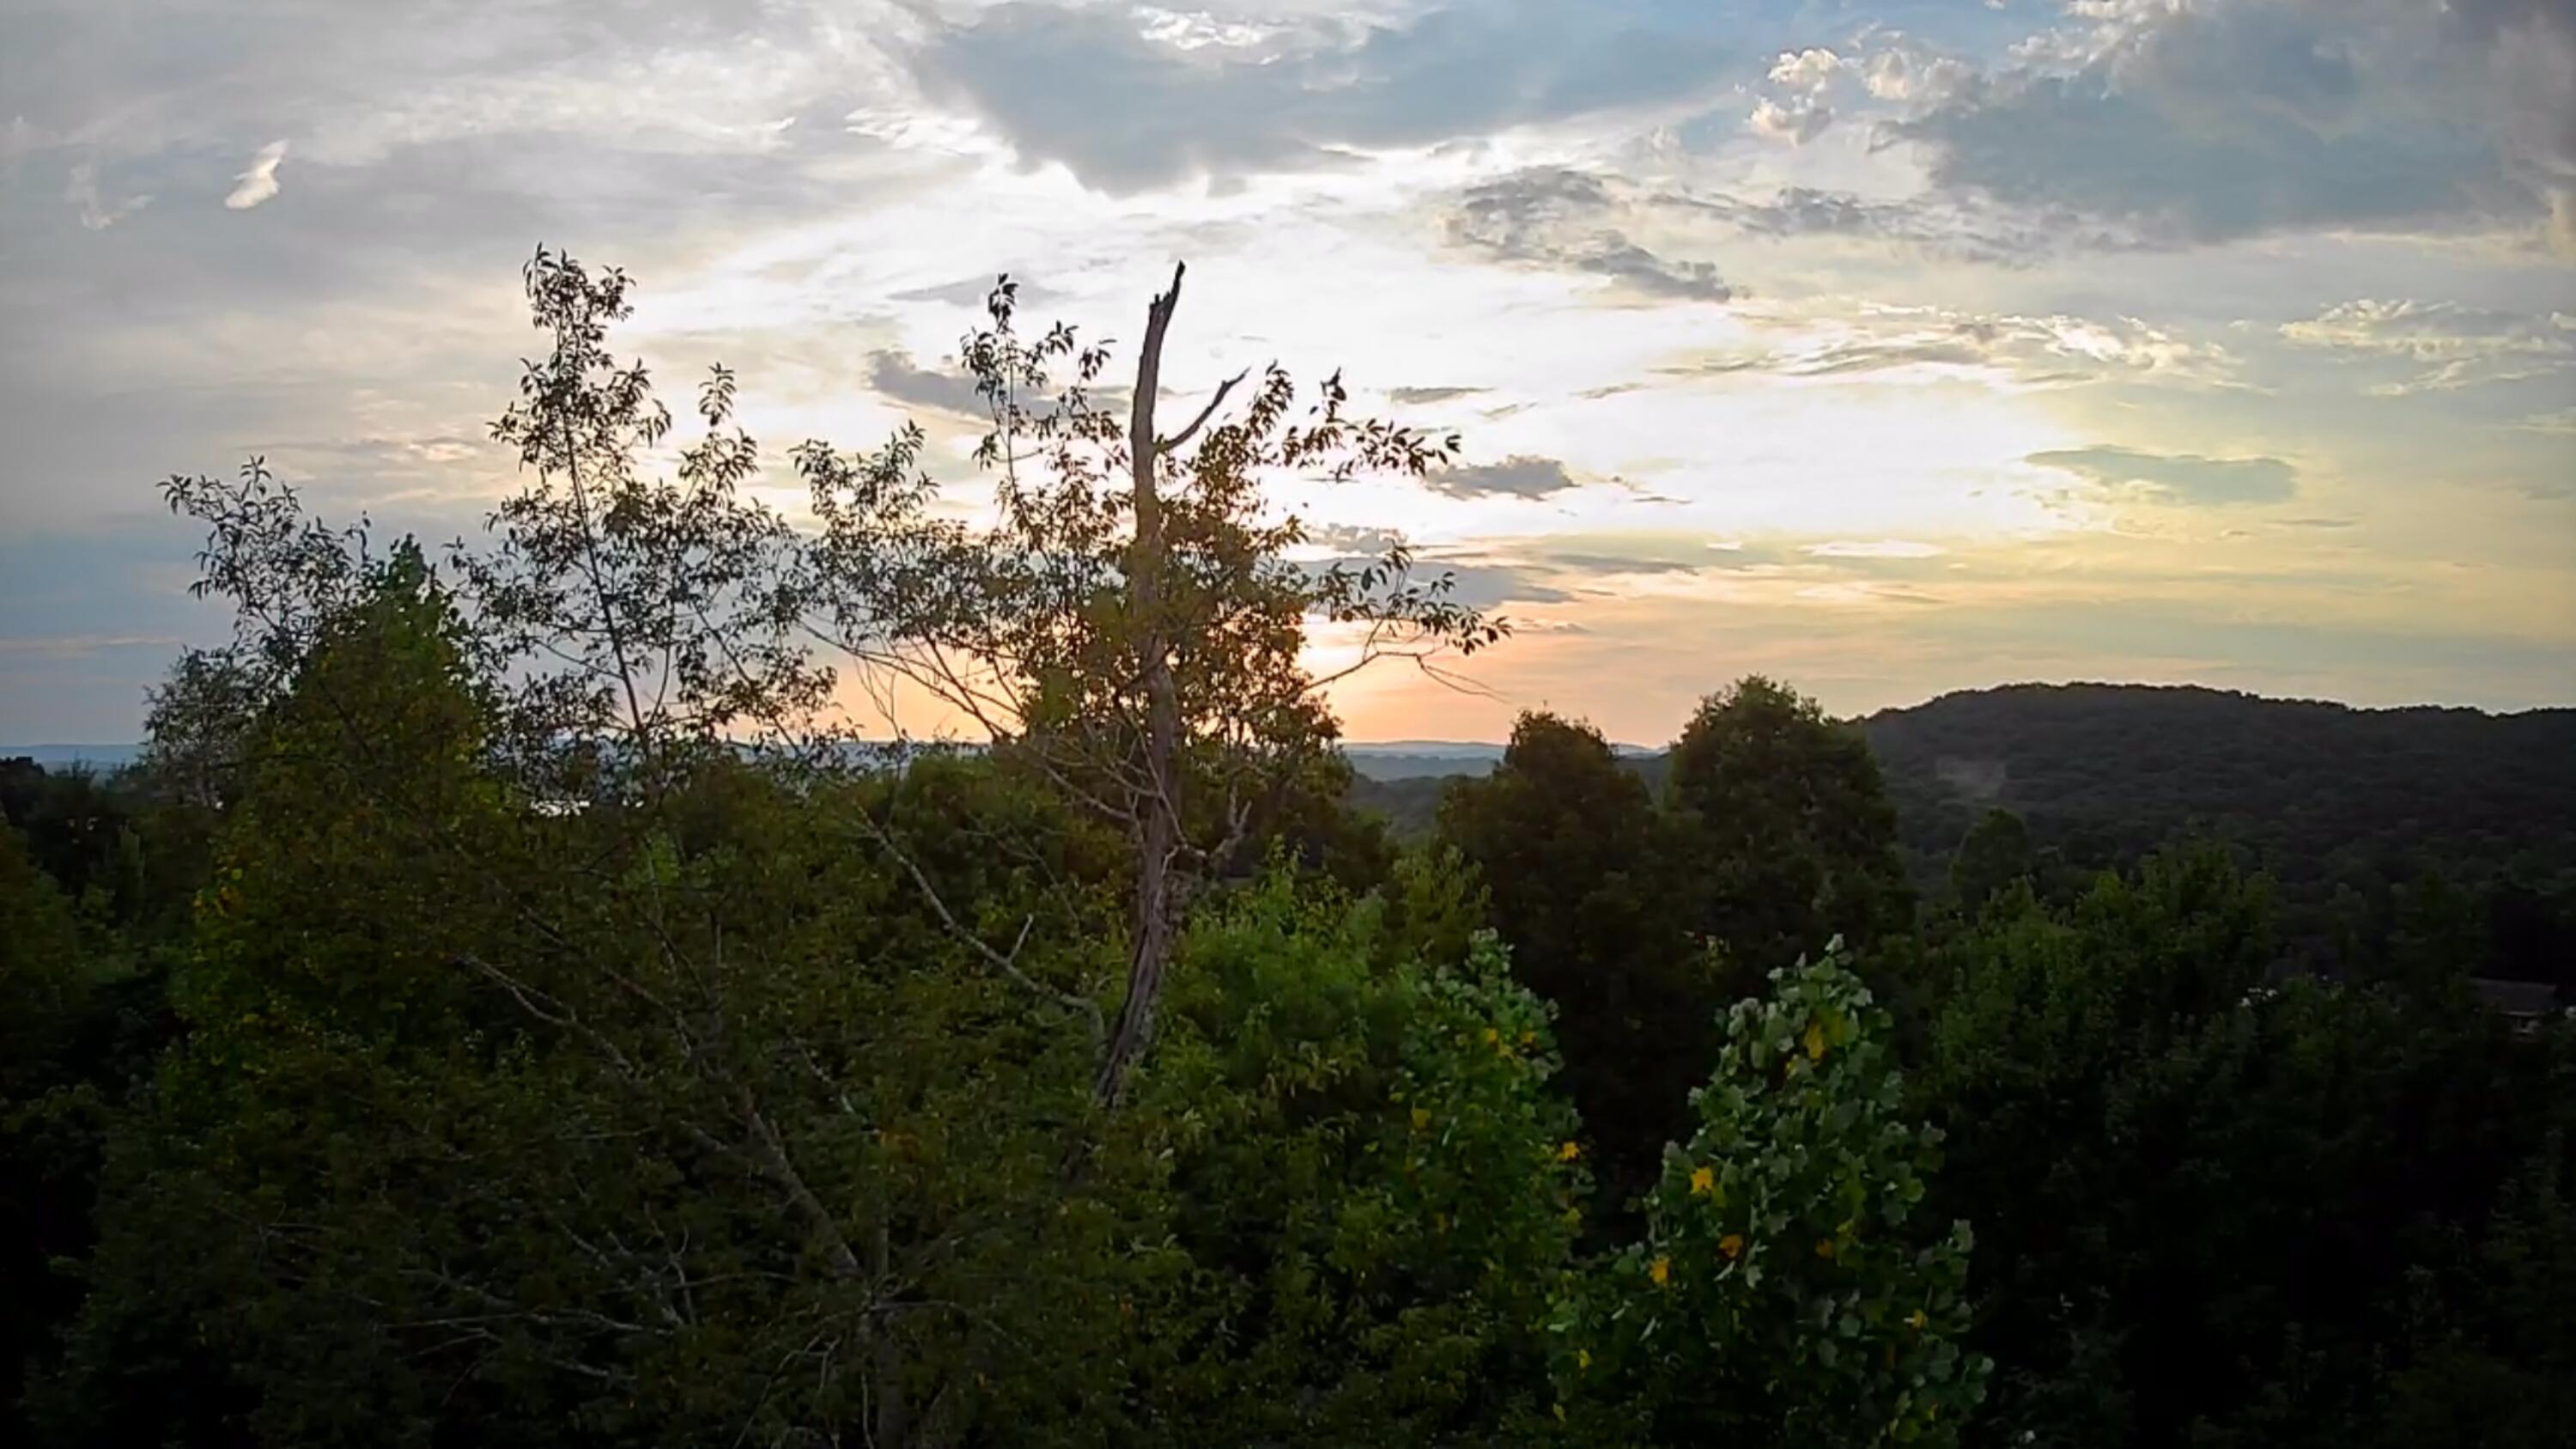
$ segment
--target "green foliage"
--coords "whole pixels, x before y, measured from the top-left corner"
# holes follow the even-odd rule
[[[1813,700],[1757,675],[1705,700],[1666,759],[1665,802],[1674,818],[1694,931],[1726,942],[1732,959],[1751,972],[1766,972],[1818,954],[1837,935],[1863,948],[1910,920],[1910,896],[1895,847],[1897,822],[1867,742],[1857,731],[1829,720]]]
[[[12,1423],[24,1368],[41,1350],[47,1332],[67,1310],[66,1287],[53,1271],[52,1256],[82,1246],[81,1224],[73,1207],[87,1198],[79,1189],[96,1154],[72,1061],[93,1006],[76,921],[60,890],[34,864],[18,831],[0,824],[0,1306],[0,1426]]]
[[[59,1421],[66,1436],[207,1438],[237,1429],[267,1441],[404,1443],[469,1431],[484,1442],[686,1442],[868,1421],[895,1395],[961,1425],[1058,1417],[1089,1391],[1080,1375],[1031,1363],[1112,1332],[1103,1280],[1122,1176],[1104,1165],[1088,1193],[1061,1189],[1065,1131],[1087,1112],[1087,1049],[1080,1035],[1030,1018],[1017,988],[977,969],[843,823],[853,803],[715,764],[649,812],[530,810],[487,772],[476,747],[485,719],[449,639],[454,617],[417,572],[394,568],[355,617],[328,628],[264,731],[178,998],[192,1031],[111,1169],[106,1234]],[[1008,884],[1045,875],[966,842],[928,839],[924,859],[982,859],[989,910],[1081,911],[1083,900]],[[1006,818],[1005,802],[936,764],[872,789],[921,794],[973,821]],[[1027,971],[1080,970],[1031,957]]]
[[[1948,880],[1952,897],[1962,912],[1972,917],[1983,911],[1989,901],[2014,883],[2033,880],[2039,864],[2026,825],[2019,816],[2003,808],[1988,811],[1964,836],[1950,862]]]
[[[2422,1291],[2444,1304],[2476,1303],[2483,1292],[2453,1264],[2460,1235],[2479,1232],[2506,1179],[2564,1118],[2564,1043],[2516,1042],[2466,1002],[2304,981],[2265,985],[2273,953],[2263,883],[2242,879],[2219,851],[2151,860],[2134,878],[2106,877],[2069,908],[2051,912],[2022,891],[1998,898],[1976,930],[1943,950],[1948,972],[1916,1098],[1948,1134],[1949,1161],[1933,1193],[1936,1209],[1975,1221],[1985,1268],[1974,1344],[2002,1365],[1987,1422],[2001,1442],[2284,1444],[2344,1442],[2386,1419],[2390,1370],[2412,1354],[2402,1305]]]
[[[2196,838],[2221,841],[2277,881],[2283,947],[2303,965],[2350,970],[2358,963],[2353,946],[2336,947],[2337,926],[2386,926],[2379,898],[2434,866],[2469,887],[2511,880],[2540,893],[2566,890],[2576,869],[2576,775],[2564,764],[2576,751],[2576,711],[2549,708],[2499,716],[2458,708],[2367,709],[2198,688],[2031,684],[1956,694],[1859,721],[1887,779],[1918,880],[1930,883],[1980,815],[1998,805],[2024,817],[2037,847],[2086,872],[2129,867],[2151,852]],[[2550,958],[2480,949],[2467,974],[2529,974]]]
[[[1277,471],[1422,473],[1455,449],[1346,415],[1337,379],[1300,419],[1283,375],[1169,436],[1090,406],[1105,351],[1014,332],[1008,283],[962,349],[993,412],[999,524],[971,529],[937,509],[915,429],[872,456],[800,447],[819,539],[740,492],[759,464],[718,369],[671,481],[646,475],[671,426],[643,368],[607,351],[627,281],[542,252],[524,280],[549,347],[497,429],[534,477],[448,565],[318,524],[262,465],[164,490],[209,529],[200,590],[236,605],[234,644],[184,658],[156,701],[144,765],[111,779],[0,768],[0,1345],[12,1441],[274,1445],[1660,1444],[2529,1445],[2558,1442],[2575,1410],[2576,1026],[2493,1019],[2463,977],[2500,961],[2559,980],[2576,926],[2553,802],[2563,718],[2283,716],[2189,693],[2158,697],[2215,726],[2105,733],[2125,694],[2009,691],[2018,726],[1959,700],[1877,719],[1919,873],[1946,855],[1956,903],[1910,933],[1895,814],[1864,735],[1758,677],[1708,700],[1668,757],[1626,762],[1588,727],[1529,715],[1492,776],[1449,788],[1427,849],[1339,808],[1354,787],[1304,652],[1310,618],[1370,627],[1362,659],[1481,647],[1501,632],[1404,556],[1313,574],[1259,486]],[[991,749],[869,751],[828,721],[819,641],[988,725]],[[2323,737],[2372,750],[2366,772],[2456,792],[2405,828],[2473,865],[2400,886],[2391,838],[2317,793]],[[2135,800],[2141,777],[2192,801],[2265,801],[2263,827],[2084,884],[2062,869],[2160,843],[2185,817]],[[2291,956],[2266,882],[2239,870],[2325,842],[2292,867]],[[1178,286],[1149,310],[1145,399]],[[2329,933],[2344,980],[2296,979]],[[1891,1020],[1854,961],[1914,1016]]]
[[[1178,1442],[1305,1443],[1481,1441],[1539,1369],[1532,1327],[1575,1239],[1585,1181],[1572,1114],[1549,1088],[1556,1066],[1546,1007],[1512,981],[1492,937],[1478,937],[1462,957],[1387,959],[1377,922],[1328,891],[1299,893],[1278,875],[1196,928],[1185,942],[1165,1039],[1132,1102],[1149,1147],[1171,1165],[1174,1247],[1190,1268],[1142,1319],[1144,1333],[1170,1360],[1156,1387],[1173,1425],[1200,1425]]]
[[[1981,1395],[1989,1364],[1960,1346],[1970,1310],[1964,1292],[1970,1236],[1964,1222],[1943,1230],[1924,1220],[1922,1205],[1941,1135],[1902,1116],[1900,1079],[1887,1052],[1888,1020],[1856,977],[1830,957],[1819,965],[1774,972],[1772,995],[1733,1008],[1714,1076],[1693,1097],[1698,1129],[1669,1155],[1648,1203],[1647,1233],[1577,1285],[1555,1317],[1553,1364],[1566,1424],[1578,1442],[1845,1445],[1952,1442]]]
[[[1614,1208],[1649,1181],[1663,1144],[1687,1130],[1686,1093],[1703,1078],[1715,1045],[1714,1018],[1724,999],[1710,956],[1687,942],[1677,901],[1680,887],[1666,832],[1641,781],[1623,768],[1597,730],[1541,713],[1520,718],[1502,764],[1489,778],[1455,783],[1441,805],[1439,842],[1473,865],[1490,892],[1493,924],[1512,948],[1512,967],[1523,982],[1555,1006],[1568,1063],[1568,1089],[1598,1142]]]

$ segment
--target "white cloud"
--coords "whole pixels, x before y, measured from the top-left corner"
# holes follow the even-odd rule
[[[2420,364],[2421,370],[2406,380],[2375,385],[2370,391],[2385,396],[2448,391],[2489,383],[2530,379],[2576,365],[2576,313],[2518,313],[2462,306],[2456,303],[2364,298],[2332,306],[2314,317],[2282,325],[2279,334],[2295,345]]]
[[[1976,75],[1973,67],[1954,57],[1933,54],[1905,42],[1871,55],[1861,66],[1863,85],[1873,98],[1885,101],[1935,103],[1955,94]]]
[[[104,230],[149,204],[150,195],[137,195],[125,198],[111,206],[103,204],[97,181],[95,163],[84,161],[71,167],[64,199],[77,209],[82,227],[94,231]]]
[[[1836,540],[1809,546],[1803,550],[1809,557],[1853,559],[1921,559],[1941,556],[1947,552],[1943,547],[1919,541],[1892,539],[1862,541]]]
[[[1859,303],[1762,319],[1783,340],[1759,353],[1718,355],[1671,370],[1699,374],[1768,373],[1790,377],[1821,378],[1911,370],[1979,375],[2024,386],[2050,386],[2117,381],[2197,389],[2238,388],[2239,359],[2216,343],[2196,342],[2131,316],[2105,321],[2070,315],[1987,314],[1932,307]]]
[[[1775,84],[1810,92],[1822,89],[1847,63],[1831,49],[1809,48],[1798,52],[1782,52],[1768,73],[1768,79]]]
[[[1813,140],[1830,126],[1836,114],[1826,98],[1834,77],[1849,64],[1831,49],[1813,48],[1779,53],[1766,78],[1781,95],[1760,100],[1747,119],[1748,128],[1758,135],[1797,146]]]
[[[279,139],[263,147],[254,159],[250,167],[235,178],[239,184],[223,199],[227,209],[244,210],[256,207],[276,196],[280,189],[277,173],[287,151],[287,142]]]
[[[1831,107],[1813,99],[1798,99],[1784,105],[1767,98],[1760,101],[1747,118],[1747,126],[1757,134],[1793,145],[1802,145],[1820,135],[1835,117]]]

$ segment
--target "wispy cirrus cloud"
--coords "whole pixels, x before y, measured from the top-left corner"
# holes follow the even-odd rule
[[[84,161],[71,166],[64,199],[76,209],[83,229],[94,231],[104,230],[125,219],[149,204],[152,198],[147,193],[129,196],[110,204],[102,200],[95,162]]]
[[[2397,359],[2418,365],[2413,377],[2375,385],[2370,391],[2381,396],[2450,391],[2486,383],[2524,380],[2576,366],[2576,312],[2514,312],[2442,302],[2361,299],[2333,306],[2313,317],[2281,325],[2279,334],[2295,345],[2378,359]]]
[[[1614,205],[1612,193],[1600,178],[1567,168],[1540,168],[1513,173],[1468,187],[1446,220],[1452,241],[1506,262],[1528,263],[1605,278],[1647,297],[1724,303],[1736,294],[1708,260],[1660,256],[1640,245],[1607,217]]]
[[[2296,494],[2297,472],[2291,464],[2275,457],[2212,457],[2195,454],[2166,454],[2108,445],[2033,453],[2026,462],[2078,478],[2091,489],[2115,497],[2139,493],[2184,504],[2226,505],[2286,502]]]
[[[2032,387],[2119,380],[2192,389],[2240,387],[2241,361],[2222,344],[2189,340],[2133,317],[2100,320],[2064,315],[1971,314],[1936,308],[1865,303],[1835,316],[1773,318],[1763,331],[1781,336],[1762,345],[1666,367],[1669,376],[1757,373],[1817,379],[1918,370],[1982,374]]]

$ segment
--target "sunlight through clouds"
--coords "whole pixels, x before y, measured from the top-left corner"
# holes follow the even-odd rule
[[[1129,342],[1174,260],[1191,269],[1165,372],[1176,400],[1274,359],[1308,385],[1339,369],[1359,406],[1461,440],[1460,467],[1426,483],[1277,480],[1276,501],[1335,537],[1396,529],[1530,629],[1475,665],[1490,698],[1407,678],[1348,687],[1356,733],[1421,733],[1458,711],[1488,733],[1589,665],[1650,736],[1713,682],[1761,663],[1850,708],[2065,666],[2069,630],[2098,635],[2093,674],[2227,655],[2233,620],[2266,599],[2319,634],[2381,628],[2380,600],[2404,597],[2419,630],[2494,636],[2576,665],[2575,265],[2544,234],[2563,177],[2551,57],[2576,54],[2543,7],[2496,0],[2438,21],[2391,1],[2235,0],[2193,25],[2175,7],[1744,7],[1403,3],[766,5],[727,20],[648,0],[609,27],[580,5],[466,3],[434,17],[317,12],[279,0],[221,18],[173,2],[157,30],[67,7],[7,60],[6,245],[7,423],[28,444],[0,476],[12,525],[140,554],[151,479],[268,452],[324,506],[457,533],[512,479],[482,431],[516,385],[515,265],[540,241],[634,272],[639,310],[621,334],[677,405],[715,361],[741,374],[740,415],[773,460],[756,493],[802,516],[783,450],[805,437],[870,448],[915,418],[961,513],[982,507],[954,353],[998,274],[1023,283],[1023,320]],[[2341,694],[2404,696],[2437,678],[2490,703],[2549,697],[2523,665],[2467,676],[2403,636],[2383,660],[2338,664]],[[130,734],[145,672],[60,706],[59,730]],[[81,634],[161,637],[164,615],[100,590]],[[2306,37],[2343,69],[2301,68],[2262,35]],[[2047,646],[2011,644],[2015,611],[2054,609]],[[255,227],[194,224],[216,205],[258,213]]]

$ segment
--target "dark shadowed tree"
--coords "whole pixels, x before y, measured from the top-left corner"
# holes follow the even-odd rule
[[[1664,1143],[1687,1130],[1687,1092],[1705,1077],[1716,1043],[1716,1014],[1723,1001],[1703,954],[1684,935],[1663,833],[1644,784],[1621,764],[1598,730],[1551,715],[1526,713],[1517,721],[1503,761],[1489,777],[1454,784],[1441,805],[1439,839],[1477,869],[1489,890],[1493,923],[1510,946],[1518,977],[1557,1007],[1568,1085],[1598,1146],[1602,1176],[1615,1204],[1649,1180]]]
[[[2010,810],[1992,809],[1963,837],[1951,861],[1948,876],[1952,895],[1963,914],[1973,917],[1982,911],[1990,898],[2014,882],[2032,879],[2038,863],[2025,822]]]
[[[1682,894],[1692,929],[1725,945],[1731,967],[1757,982],[1763,973],[1821,953],[1837,935],[1859,947],[1908,923],[1911,899],[1896,846],[1896,817],[1866,740],[1854,729],[1829,719],[1812,699],[1758,675],[1704,701],[1669,755],[1664,804],[1674,818]]]

